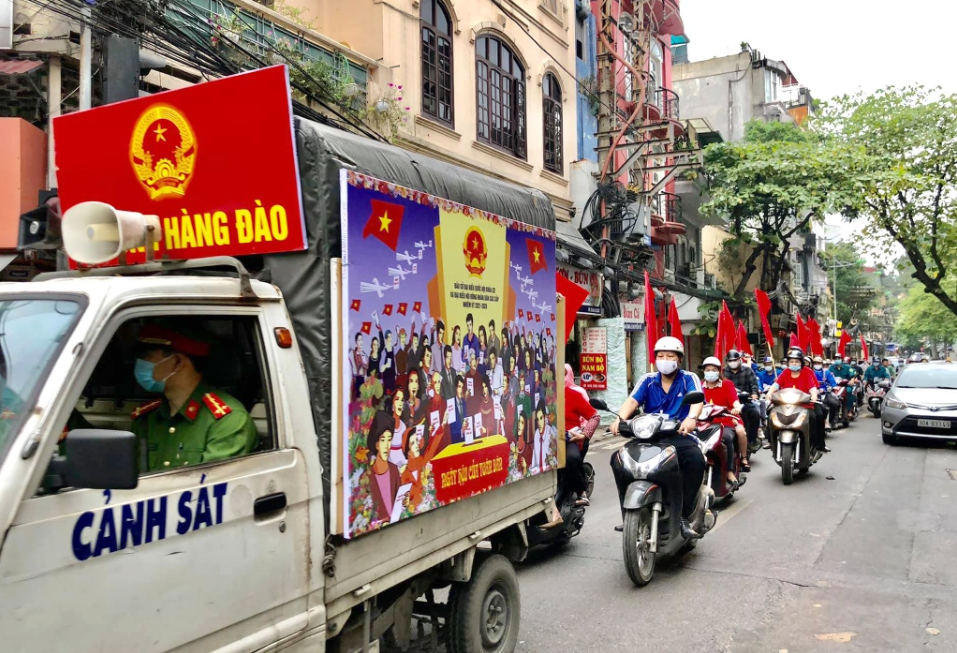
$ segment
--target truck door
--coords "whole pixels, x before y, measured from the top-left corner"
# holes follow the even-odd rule
[[[60,421],[64,432],[76,426],[139,431],[145,418],[151,431],[141,436],[141,476],[136,490],[108,491],[69,488],[46,494],[43,488],[21,505],[0,553],[0,630],[5,651],[134,651],[141,653],[176,650],[207,651],[231,644],[234,651],[252,651],[278,643],[306,627],[309,547],[309,488],[303,455],[282,438],[281,385],[268,360],[262,308],[228,307],[184,315],[181,306],[158,306],[121,312],[82,361]],[[163,344],[175,352],[188,349],[202,381],[175,412],[166,396],[181,368],[148,392],[135,383],[136,362],[153,343],[141,342],[147,325],[159,325],[187,341]],[[236,447],[220,429],[207,439],[194,431],[209,427],[211,434],[226,417],[251,439]],[[169,361],[152,366],[155,380]]]

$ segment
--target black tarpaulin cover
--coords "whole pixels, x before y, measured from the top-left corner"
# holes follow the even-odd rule
[[[555,219],[551,203],[542,191],[517,186],[419,154],[302,119],[295,118],[295,128],[303,204],[309,248],[302,252],[264,256],[263,277],[279,287],[284,296],[298,341],[311,396],[311,408],[317,432],[325,496],[329,498],[332,442],[331,422],[333,411],[341,409],[331,405],[332,375],[340,373],[332,367],[337,357],[331,349],[331,259],[341,257],[340,208],[340,169],[352,170],[539,227],[555,231]]]

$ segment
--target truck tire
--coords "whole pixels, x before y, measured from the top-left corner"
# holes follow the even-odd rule
[[[517,645],[520,625],[521,602],[518,581],[514,568],[508,558],[495,554],[482,560],[467,583],[455,584],[450,597],[450,623],[448,644],[450,653],[512,653]]]

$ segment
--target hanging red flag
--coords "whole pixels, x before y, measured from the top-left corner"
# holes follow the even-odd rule
[[[838,348],[838,353],[842,358],[846,356],[846,347],[851,341],[851,337],[846,329],[842,333]]]
[[[401,315],[405,316],[407,312],[408,304],[406,303],[400,303],[397,310],[397,313]]]
[[[753,355],[752,349],[748,339],[748,333],[744,325],[743,320],[739,321],[736,337],[736,344],[737,348],[741,353],[745,353]]]
[[[807,323],[810,334],[810,348],[813,356],[823,356],[823,346],[820,326],[813,317],[808,319]]]
[[[383,315],[387,316],[391,316],[393,311],[393,306],[392,304],[388,304],[384,306],[383,311]]]
[[[519,319],[525,318],[524,317],[524,310],[521,308],[519,308],[518,311],[518,315]]]
[[[422,303],[417,301],[413,305],[413,311],[421,313]]]
[[[361,332],[367,335],[371,333],[372,322],[363,322],[361,329]]]
[[[547,264],[545,258],[543,243],[534,239],[526,238],[526,243],[530,270],[530,274],[534,274],[539,271],[543,270],[547,271]]]
[[[862,357],[865,361],[869,359],[869,351],[863,334],[861,334],[860,338],[862,350]]]
[[[576,321],[577,314],[589,294],[588,289],[576,284],[562,275],[556,273],[556,287],[557,293],[563,296],[565,300],[564,305],[564,316],[565,320],[564,329],[564,342],[568,342],[572,330]],[[552,313],[552,320],[555,321],[555,315]]]
[[[810,334],[808,329],[799,312],[796,316],[798,341],[801,349],[807,354],[809,351]]]
[[[644,271],[644,307],[648,356],[649,365],[652,365],[655,358],[654,346],[659,332],[658,328],[657,317],[655,311],[654,293],[650,283],[650,278],[648,272]]]
[[[762,324],[765,337],[770,346],[774,347],[774,340],[773,333],[769,321],[769,317],[771,310],[771,303],[767,293],[755,288],[755,295],[757,308]]]
[[[789,348],[799,348],[800,346],[799,340],[796,333],[790,332]]]
[[[358,311],[360,310],[361,302],[362,301],[358,299],[354,299],[351,303],[351,310]]]
[[[668,319],[670,327],[670,335],[679,339],[684,345],[684,341],[680,317],[676,306],[674,297],[672,297],[669,309]]]
[[[363,238],[373,236],[378,239],[393,251],[397,250],[399,234],[404,214],[405,206],[375,199],[371,199],[372,212],[362,232]]]

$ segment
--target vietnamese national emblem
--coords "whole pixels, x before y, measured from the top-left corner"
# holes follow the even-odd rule
[[[472,226],[467,230],[463,247],[463,251],[466,268],[472,276],[481,277],[485,270],[487,265],[488,251],[485,239],[482,233],[478,227]]]
[[[130,144],[131,163],[138,178],[152,199],[183,196],[193,174],[197,146],[191,126],[182,114],[169,105],[153,105],[142,114],[135,125]]]

